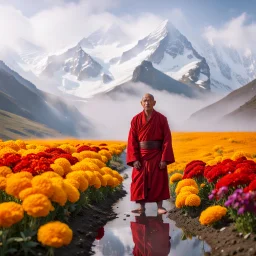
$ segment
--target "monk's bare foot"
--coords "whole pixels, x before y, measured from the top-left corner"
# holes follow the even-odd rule
[[[161,207],[162,208],[158,208],[158,214],[163,214],[167,213],[167,210],[165,208]]]
[[[145,208],[139,208],[131,211],[134,213],[141,213],[139,214],[144,213],[145,213]]]

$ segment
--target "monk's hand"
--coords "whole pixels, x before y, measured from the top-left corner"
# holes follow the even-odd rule
[[[160,169],[165,169],[167,167],[167,163],[165,161],[161,161],[159,165]]]
[[[133,164],[133,165],[136,169],[140,169],[141,168],[141,164],[140,161],[135,161]]]

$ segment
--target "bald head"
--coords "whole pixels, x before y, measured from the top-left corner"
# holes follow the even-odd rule
[[[154,106],[155,106],[156,102],[154,99],[154,96],[151,94],[147,93],[142,97],[141,104],[143,107],[145,111],[150,112],[152,111]]]
[[[154,96],[151,94],[147,93],[142,97],[142,101],[144,98],[148,98],[148,97],[152,99],[154,102]]]

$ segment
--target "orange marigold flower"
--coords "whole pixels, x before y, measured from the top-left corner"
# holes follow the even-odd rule
[[[79,182],[77,180],[73,179],[65,179],[64,181],[72,185],[76,188],[79,189]]]
[[[51,180],[48,179],[48,178],[38,175],[40,176],[35,176],[32,180],[32,187],[40,189],[42,194],[46,195],[47,197],[51,197],[54,191],[53,186]]]
[[[10,227],[14,224],[18,222],[23,218],[24,214],[24,212],[22,207],[20,204],[13,202],[5,202],[0,204],[0,227]]]
[[[86,191],[88,187],[89,184],[86,178],[85,179],[85,175],[84,173],[86,172],[80,171],[76,171],[69,173],[66,177],[66,178],[71,179],[73,179],[77,181],[78,183],[79,181],[79,190],[82,192]]]
[[[97,189],[99,189],[101,186],[101,182],[99,178],[97,176],[95,179],[95,182],[93,186]]]
[[[176,198],[175,203],[176,208],[180,208],[184,206],[185,206],[185,201],[189,194],[190,196],[191,194],[191,192],[187,191],[186,192],[180,193],[178,194]]]
[[[60,175],[55,172],[52,171],[48,171],[41,174],[41,176],[51,179],[50,178],[58,177],[62,177]]]
[[[60,165],[63,169],[65,174],[66,174],[72,171],[70,162],[65,158],[59,158],[55,160],[54,163]]]
[[[209,207],[201,213],[199,220],[202,225],[209,225],[213,224],[213,223],[218,221],[227,214],[227,210],[226,208],[219,205],[214,205],[216,206],[211,206]]]
[[[73,235],[73,233],[71,229],[65,224],[58,221],[53,221],[55,222],[50,222],[41,226],[38,231],[37,236],[38,241],[42,243],[45,246],[55,247],[58,248],[62,246],[67,245],[71,242]]]
[[[7,179],[6,188],[6,193],[15,197],[18,197],[20,192],[23,190],[32,186],[31,181],[30,179],[26,178],[21,178],[19,179],[14,177],[14,175]]]
[[[192,193],[193,194],[198,194],[199,193],[199,189],[197,187],[191,186],[185,186],[181,188],[180,193],[188,191]]]
[[[8,180],[4,177],[0,177],[0,190],[5,190],[7,181]]]
[[[180,191],[182,187],[187,186],[193,186],[197,188],[198,188],[198,186],[195,180],[191,179],[184,179],[180,181],[179,181],[175,190],[175,193],[178,194],[179,194]]]
[[[30,195],[35,194],[41,194],[41,189],[37,188],[29,187],[31,188],[27,188],[23,190],[19,193],[19,197],[21,201],[22,199],[22,201],[27,197]]]
[[[174,173],[170,178],[170,182],[173,182],[171,183],[176,182],[182,179],[183,175],[179,173]]]
[[[52,167],[53,171],[61,176],[65,175],[64,174],[64,170],[63,167],[58,164],[51,164],[50,167],[51,169]]]
[[[58,203],[60,206],[64,206],[66,203],[68,198],[67,194],[64,189],[64,185],[62,186],[58,185],[60,184],[53,183],[54,192],[51,198],[50,199],[54,202]]]
[[[32,194],[25,198],[23,202],[22,203],[23,208],[27,213],[29,215],[33,217],[44,217],[48,215],[50,211],[54,209],[49,199],[43,194]]]
[[[189,194],[185,200],[185,205],[188,206],[195,207],[196,205],[196,207],[200,205],[201,204],[201,200],[199,196],[195,194],[191,194],[190,196]]]
[[[74,203],[78,201],[80,197],[80,194],[77,188],[72,185],[66,180],[64,180],[64,182],[63,187],[65,192],[66,192],[68,200],[69,201],[72,203]]]
[[[7,175],[12,173],[12,171],[10,167],[4,166],[0,166],[0,177],[6,177]]]
[[[114,185],[114,181],[112,176],[110,174],[107,174],[103,175],[103,177],[106,181],[108,186],[113,186]]]

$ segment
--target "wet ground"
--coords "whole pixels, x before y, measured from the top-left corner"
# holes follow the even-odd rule
[[[127,173],[129,178],[124,181],[124,187],[127,192],[127,195],[118,201],[113,207],[114,212],[117,213],[117,218],[107,223],[104,227],[104,234],[102,238],[94,241],[92,250],[94,251],[94,255],[101,256],[101,255],[108,256],[144,255],[160,256],[175,255],[184,256],[182,255],[198,256],[203,255],[211,250],[207,243],[196,238],[189,234],[185,234],[181,228],[176,227],[175,222],[168,218],[167,214],[163,215],[157,216],[157,211],[156,204],[151,203],[146,205],[146,214],[143,216],[131,212],[137,205],[130,201],[129,189],[131,180],[131,167],[124,172]],[[173,204],[169,201],[165,201],[164,206],[167,210],[171,210],[173,208]]]

